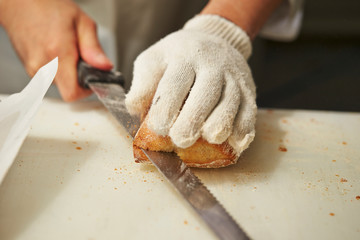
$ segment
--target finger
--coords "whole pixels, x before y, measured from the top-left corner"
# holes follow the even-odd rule
[[[65,101],[69,102],[77,100],[85,97],[91,95],[92,92],[90,90],[86,90],[80,87],[77,81],[77,64],[78,58],[71,55],[67,55],[59,58],[59,62],[58,71],[55,80],[55,82],[62,97]]]
[[[78,83],[77,76],[77,65],[79,58],[78,40],[77,35],[75,29],[69,30],[71,29],[66,29],[67,31],[59,39],[53,41],[53,46],[50,46],[49,56],[54,55],[59,57],[59,63],[58,70],[57,74],[55,78],[55,82],[62,97],[64,101],[71,102],[88,96],[92,93],[90,90],[86,90],[80,87]]]
[[[170,130],[169,135],[175,144],[181,148],[185,148],[190,146],[199,138],[201,134],[200,130],[205,120],[218,102],[221,95],[221,90],[223,83],[222,75],[214,74],[210,69],[209,71],[203,70],[196,77],[195,82],[185,103],[177,119]]]
[[[151,102],[157,88],[158,84],[164,73],[166,66],[162,59],[162,57],[157,49],[153,46],[138,56],[134,63],[134,69],[132,85],[129,92],[126,96],[125,102],[128,110],[131,114],[142,115],[146,114],[151,104]]]
[[[104,70],[109,70],[114,66],[111,62],[106,56],[100,45],[97,34],[95,22],[89,18],[86,14],[82,13],[79,17],[77,23],[77,28],[78,44],[81,58],[86,62],[94,67]]]
[[[39,69],[51,60],[51,58],[47,58],[46,54],[41,54],[43,55],[37,54],[36,53],[29,59],[27,59],[23,61],[24,63],[25,69],[27,73],[30,77],[33,77]]]
[[[221,98],[218,104],[205,122],[202,128],[202,135],[204,139],[211,143],[216,144],[220,144],[224,142],[230,135],[233,129],[234,120],[236,116],[239,109],[240,101],[240,88],[239,79],[234,78],[232,74],[226,73],[225,76],[226,83],[223,90]]]
[[[238,114],[235,119],[234,124],[234,128],[233,132],[229,138],[229,144],[237,151],[238,155],[250,145],[255,136],[255,121],[256,117],[257,109],[255,98],[255,88],[253,84],[242,81],[241,83],[241,99],[240,108]]]
[[[187,96],[194,81],[195,73],[189,64],[171,63],[167,68],[164,74],[158,85],[158,87],[154,96],[150,110],[148,116],[148,124],[149,128],[155,132],[160,135],[168,135],[170,128],[176,119],[185,99]]]

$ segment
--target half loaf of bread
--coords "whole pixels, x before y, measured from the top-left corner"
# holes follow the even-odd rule
[[[234,150],[227,141],[221,144],[211,144],[202,138],[198,139],[193,145],[187,148],[180,148],[173,144],[170,137],[158,135],[149,129],[146,123],[146,119],[141,125],[134,139],[133,144],[134,157],[136,162],[150,162],[146,156],[141,150],[141,148],[152,151],[175,152],[189,167],[210,168],[215,168],[224,167],[236,163],[238,157],[236,155]]]

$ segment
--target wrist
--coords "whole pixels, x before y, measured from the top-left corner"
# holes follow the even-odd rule
[[[243,54],[244,58],[247,59],[250,57],[252,49],[250,39],[246,32],[238,26],[231,22],[219,16],[215,15],[207,15],[199,15],[191,19],[185,24],[184,29],[187,30],[196,30],[205,33],[209,34],[214,35],[223,39],[236,49]]]
[[[283,0],[235,0],[210,0],[206,7],[202,10],[200,14],[214,14],[222,17],[232,22],[240,27],[247,33],[252,41],[256,36],[271,14],[274,10]]]

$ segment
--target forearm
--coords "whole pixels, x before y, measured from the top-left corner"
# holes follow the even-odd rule
[[[254,39],[257,34],[268,18],[274,10],[283,0],[210,0],[206,7],[202,10],[200,14],[215,14],[227,19],[239,26],[248,34],[251,39]]]

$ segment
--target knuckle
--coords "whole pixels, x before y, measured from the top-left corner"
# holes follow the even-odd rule
[[[28,60],[26,63],[25,68],[27,72],[30,76],[34,76],[40,66],[40,63],[36,60]]]
[[[46,47],[46,53],[47,57],[52,58],[58,56],[62,56],[66,55],[67,56],[71,56],[75,58],[78,54],[76,48],[75,42],[68,42],[66,47],[58,41],[57,40],[55,41],[50,41],[50,42]]]
[[[87,27],[88,28],[91,30],[96,31],[97,29],[97,24],[89,17],[85,14],[84,14],[82,19]]]
[[[51,41],[47,44],[46,49],[47,55],[50,56],[50,57],[59,55],[61,47],[60,49],[60,47],[58,42],[56,41]]]
[[[97,25],[93,20],[89,19],[88,25],[90,26],[88,27],[95,31],[97,30]]]

